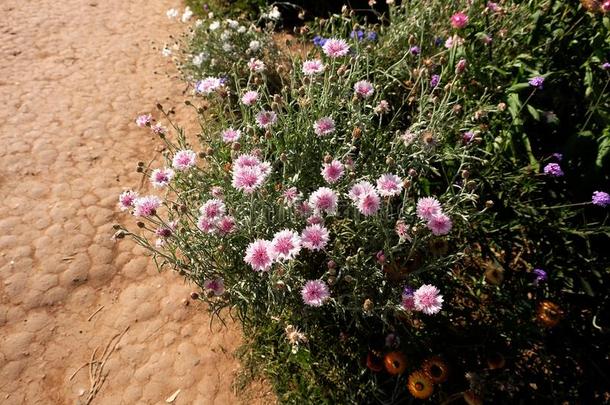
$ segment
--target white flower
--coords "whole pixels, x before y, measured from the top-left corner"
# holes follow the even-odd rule
[[[183,16],[182,14],[181,20],[184,24],[185,23],[189,21],[193,15],[193,13],[191,9],[187,6],[184,11]]]
[[[245,26],[241,25],[237,30],[237,32],[241,34],[245,33],[247,29],[246,28]]]
[[[220,38],[223,42],[229,40],[231,36],[231,32],[227,30],[226,30],[224,31],[223,31],[220,37]]]
[[[215,31],[216,30],[220,27],[220,23],[217,21],[213,21],[209,26],[209,30],[211,31]]]
[[[170,49],[166,46],[164,46],[163,51],[162,49],[161,53],[164,57],[168,57],[172,55],[172,50]]]
[[[277,6],[273,6],[268,13],[263,14],[263,16],[272,20],[278,20],[281,18],[281,14]]]
[[[198,18],[195,22],[195,27],[198,27],[202,26],[203,22],[203,20],[199,19]]]
[[[259,41],[258,40],[254,40],[249,43],[249,50],[253,52],[255,52],[259,50],[261,45]]]
[[[225,42],[222,47],[223,51],[228,52],[232,51],[233,49],[233,45],[231,43]]]
[[[167,18],[172,19],[178,17],[179,13],[177,9],[172,8],[168,10],[167,10],[166,14]]]
[[[231,19],[227,19],[226,21],[229,27],[233,29],[236,29],[239,25],[240,24],[236,21]]]
[[[203,62],[203,61],[207,59],[207,55],[203,52],[199,54],[194,56],[192,60],[193,65],[200,67]]]

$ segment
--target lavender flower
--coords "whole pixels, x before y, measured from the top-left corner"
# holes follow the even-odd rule
[[[436,88],[440,82],[440,76],[438,75],[433,75],[431,78],[430,83],[430,85],[432,88]]]
[[[554,177],[560,177],[564,175],[564,173],[558,163],[549,163],[543,169],[545,174]]]
[[[602,207],[606,207],[610,205],[610,194],[607,193],[602,191],[595,191],[592,196],[592,204]]]
[[[409,51],[412,55],[416,56],[420,54],[421,52],[421,50],[419,46],[412,46]]]
[[[364,35],[364,31],[360,30],[356,30],[358,31],[352,31],[350,34],[350,38],[352,39],[356,39],[359,41],[361,41],[363,39]]]
[[[327,39],[320,36],[316,36],[313,38],[313,42],[315,46],[319,46],[322,47],[326,43]]]
[[[367,36],[367,40],[372,41],[376,41],[377,39],[377,33],[373,31],[369,32],[368,32]]]
[[[541,76],[537,76],[531,79],[530,79],[528,83],[533,87],[540,90],[543,88],[543,84],[545,80],[545,78]]]
[[[534,269],[533,272],[536,277],[534,281],[534,285],[536,285],[536,286],[546,281],[548,277],[546,271],[545,271],[541,269]]]
[[[609,70],[610,68],[610,63],[608,62],[606,62],[602,64],[601,67],[604,70]]]

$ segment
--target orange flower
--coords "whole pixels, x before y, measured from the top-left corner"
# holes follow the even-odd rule
[[[545,300],[539,303],[537,311],[537,319],[546,327],[551,328],[557,325],[563,316],[563,312],[560,307],[556,304],[550,301]]]
[[[407,388],[408,386],[409,391],[415,398],[422,399],[427,399],[432,395],[434,390],[433,383],[423,371],[416,371],[409,376]]]
[[[401,374],[405,371],[407,366],[407,362],[406,358],[402,352],[394,351],[395,352],[390,352],[385,355],[384,360],[384,364],[386,369],[389,374],[393,375],[397,375]]]
[[[422,365],[422,370],[431,381],[436,384],[446,382],[449,376],[449,366],[439,357],[436,356],[426,359]]]

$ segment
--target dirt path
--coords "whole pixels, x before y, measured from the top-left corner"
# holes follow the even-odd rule
[[[3,17],[0,26],[0,194],[0,374],[0,404],[60,404],[85,403],[90,386],[89,368],[85,367],[71,380],[72,373],[89,361],[96,347],[98,360],[112,337],[129,327],[99,375],[108,377],[92,403],[109,404],[162,403],[180,388],[175,404],[224,404],[241,402],[233,395],[230,385],[237,362],[229,355],[239,343],[239,334],[233,329],[219,333],[209,332],[209,319],[198,304],[185,305],[191,290],[175,273],[158,274],[149,261],[129,240],[117,244],[110,239],[113,223],[127,220],[116,211],[116,198],[123,188],[139,184],[140,178],[134,169],[136,161],[150,158],[156,142],[132,122],[137,114],[152,109],[158,100],[168,107],[182,103],[178,81],[152,72],[171,70],[171,63],[152,48],[151,39],[163,43],[170,33],[179,34],[181,24],[167,20],[165,11],[180,4],[169,0],[2,0],[0,8]]]

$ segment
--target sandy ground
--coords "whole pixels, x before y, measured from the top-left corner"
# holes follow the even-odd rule
[[[96,362],[99,379],[107,378],[92,402],[102,404],[161,404],[180,388],[174,404],[221,404],[253,402],[234,395],[231,383],[238,364],[231,354],[240,342],[236,327],[221,331],[217,322],[211,330],[203,306],[188,299],[191,288],[175,273],[158,273],[144,254],[130,241],[112,242],[112,224],[119,222],[134,224],[132,219],[116,212],[116,197],[123,189],[139,184],[140,176],[134,171],[137,160],[149,160],[157,145],[148,132],[134,126],[135,115],[152,110],[158,101],[169,107],[182,104],[181,82],[158,73],[171,71],[172,63],[152,47],[152,41],[163,44],[171,33],[179,34],[182,24],[166,19],[165,10],[181,4],[165,0],[1,0],[0,5],[0,100],[0,271],[0,404],[58,404],[85,403],[91,388],[89,366],[75,372],[89,361],[97,347],[96,360],[101,360],[103,351],[116,335],[127,329],[101,370]]]

